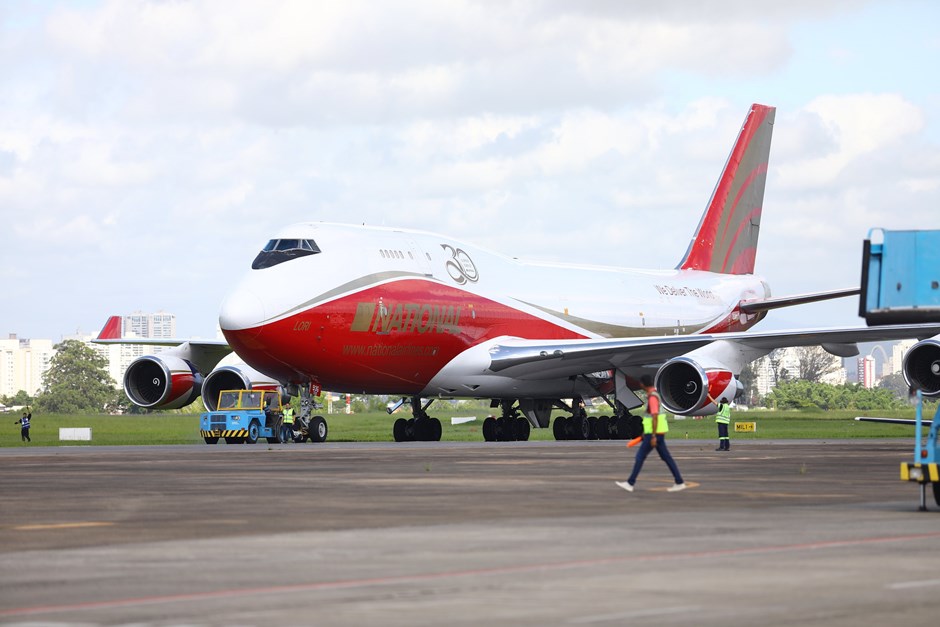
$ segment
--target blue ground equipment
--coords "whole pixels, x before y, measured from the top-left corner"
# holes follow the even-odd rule
[[[865,318],[868,325],[932,322],[940,322],[940,230],[904,230],[892,231],[881,229],[872,229],[864,242],[859,315]]]
[[[922,436],[923,421],[922,414],[922,394],[918,389],[917,395],[916,424],[914,462],[901,462],[901,480],[916,482],[920,485],[920,511],[926,511],[926,490],[928,484],[932,484],[936,504],[940,505],[940,458],[940,449],[938,449],[938,430],[940,430],[940,407],[936,412],[925,441]]]
[[[922,230],[892,231],[881,229],[872,229],[864,243],[859,315],[865,318],[868,325],[940,322],[940,230]],[[915,445],[913,462],[901,462],[901,480],[919,483],[920,489],[920,510],[926,510],[926,490],[928,484],[932,484],[935,500],[940,506],[940,451],[938,447],[938,430],[940,426],[940,407],[935,415],[926,438],[923,437],[924,422],[922,417],[923,395],[921,390],[916,390],[917,397]],[[939,358],[930,368],[940,368]]]

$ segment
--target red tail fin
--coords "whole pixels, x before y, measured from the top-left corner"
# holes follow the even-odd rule
[[[708,205],[679,268],[699,270],[730,274],[753,274],[775,112],[775,107],[753,104],[731,152]]]
[[[111,316],[109,318],[97,337],[98,340],[113,339],[121,339],[122,335],[122,318],[118,316]]]

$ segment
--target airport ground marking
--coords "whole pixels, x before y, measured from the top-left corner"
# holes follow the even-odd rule
[[[81,603],[0,609],[0,617],[26,616],[59,613],[114,609],[185,602],[200,602],[230,598],[242,598],[247,595],[259,596],[348,589],[363,589],[371,587],[436,582],[446,579],[486,576],[512,575],[583,568],[594,568],[609,565],[723,558],[749,555],[812,551],[903,542],[917,542],[940,539],[940,531],[927,533],[893,536],[881,536],[844,540],[833,540],[794,544],[661,554],[616,556],[612,557],[461,570],[318,582],[288,585],[223,589],[192,593],[95,601]]]
[[[14,530],[21,531],[31,531],[54,530],[99,527],[112,526],[116,523],[111,522],[95,521],[87,521],[83,522],[58,523],[40,524],[32,524],[13,527]]]

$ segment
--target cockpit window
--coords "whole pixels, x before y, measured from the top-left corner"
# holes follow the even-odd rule
[[[314,254],[322,252],[313,239],[271,239],[264,247],[252,263],[252,269],[265,269],[296,258]]]

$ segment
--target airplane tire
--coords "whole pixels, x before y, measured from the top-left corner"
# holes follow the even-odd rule
[[[428,441],[440,441],[442,436],[442,425],[439,419],[433,417],[429,419],[428,430]]]
[[[595,426],[595,432],[598,439],[603,440],[607,440],[611,439],[609,427],[609,416],[603,415],[598,417]]]
[[[320,416],[313,416],[310,420],[308,428],[308,435],[311,442],[324,442],[327,440],[328,432],[328,425],[324,418]]]
[[[488,442],[496,441],[496,418],[492,416],[488,416],[483,422],[482,429],[484,440]]]
[[[630,419],[626,416],[620,416],[616,418],[617,430],[617,439],[624,440],[628,439],[631,430]]]
[[[531,427],[529,423],[525,418],[517,417],[514,421],[514,430],[515,440],[520,441],[528,441]]]
[[[587,416],[588,430],[588,435],[587,439],[592,440],[598,439],[596,427],[597,419],[595,416]]]
[[[587,439],[588,433],[588,424],[586,419],[578,416],[572,416],[566,419],[568,430],[569,438],[575,440],[583,440]]]
[[[566,420],[564,416],[558,416],[554,419],[553,426],[553,431],[556,441],[566,440],[568,439],[566,426],[565,424]]]
[[[407,440],[407,420],[403,418],[398,418],[395,422],[393,426],[393,434],[395,442],[402,442]]]

